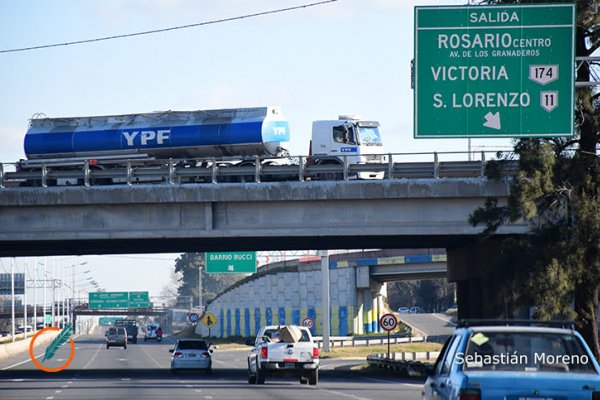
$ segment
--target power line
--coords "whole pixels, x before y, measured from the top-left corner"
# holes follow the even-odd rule
[[[159,33],[196,27],[234,21],[249,18],[291,11],[304,8],[318,6],[338,1],[339,0],[324,0],[322,1],[285,8],[266,11],[251,14],[208,21],[192,24],[140,32],[90,39],[75,41],[51,44],[11,49],[0,50],[0,53],[5,53],[20,52],[48,48],[81,44],[104,41]]]

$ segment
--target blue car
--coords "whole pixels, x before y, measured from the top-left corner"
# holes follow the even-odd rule
[[[570,326],[525,326],[516,326],[514,321],[495,325],[488,320],[484,325],[478,326],[468,322],[459,325],[453,334],[446,342],[426,382],[422,392],[422,399],[499,400],[571,400],[575,399],[600,400],[600,368],[583,338]]]

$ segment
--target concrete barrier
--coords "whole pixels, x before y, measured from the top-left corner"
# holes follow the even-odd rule
[[[13,357],[28,352],[31,341],[33,337],[30,337],[26,339],[0,345],[0,360],[2,360]],[[38,337],[35,342],[34,347],[36,349],[40,346],[50,343],[57,335],[60,331],[52,331],[48,332],[45,332]]]

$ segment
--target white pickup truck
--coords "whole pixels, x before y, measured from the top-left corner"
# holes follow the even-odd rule
[[[318,384],[319,350],[307,328],[300,326],[289,325],[285,326],[266,326],[260,330],[254,342],[250,341],[246,344],[253,346],[248,356],[248,384],[264,384],[267,376],[292,376],[299,377],[300,383],[314,385]]]

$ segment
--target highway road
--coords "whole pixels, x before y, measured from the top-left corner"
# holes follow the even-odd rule
[[[452,334],[456,326],[456,324],[452,321],[451,317],[446,314],[438,313],[420,313],[418,314],[397,314],[398,318],[403,322],[413,328],[413,331],[417,331],[417,335],[432,336],[448,336]]]
[[[39,370],[25,353],[17,359],[0,360],[0,399],[23,400],[66,400],[70,399],[87,400],[126,399],[161,400],[168,399],[223,400],[302,399],[360,400],[415,399],[420,398],[422,383],[417,381],[408,381],[393,377],[367,375],[348,370],[350,366],[360,363],[360,361],[322,359],[319,384],[315,386],[301,385],[295,378],[268,378],[265,385],[249,385],[247,381],[245,350],[226,350],[216,349],[213,354],[213,375],[209,376],[202,372],[170,373],[170,354],[167,350],[173,347],[173,341],[168,337],[161,343],[141,341],[137,344],[130,344],[127,349],[116,348],[106,349],[103,336],[99,332],[95,335],[80,336],[75,339],[75,354],[69,367],[61,372],[50,373]],[[41,364],[48,368],[55,368],[65,363],[70,353],[70,346],[64,345],[53,358]]]

